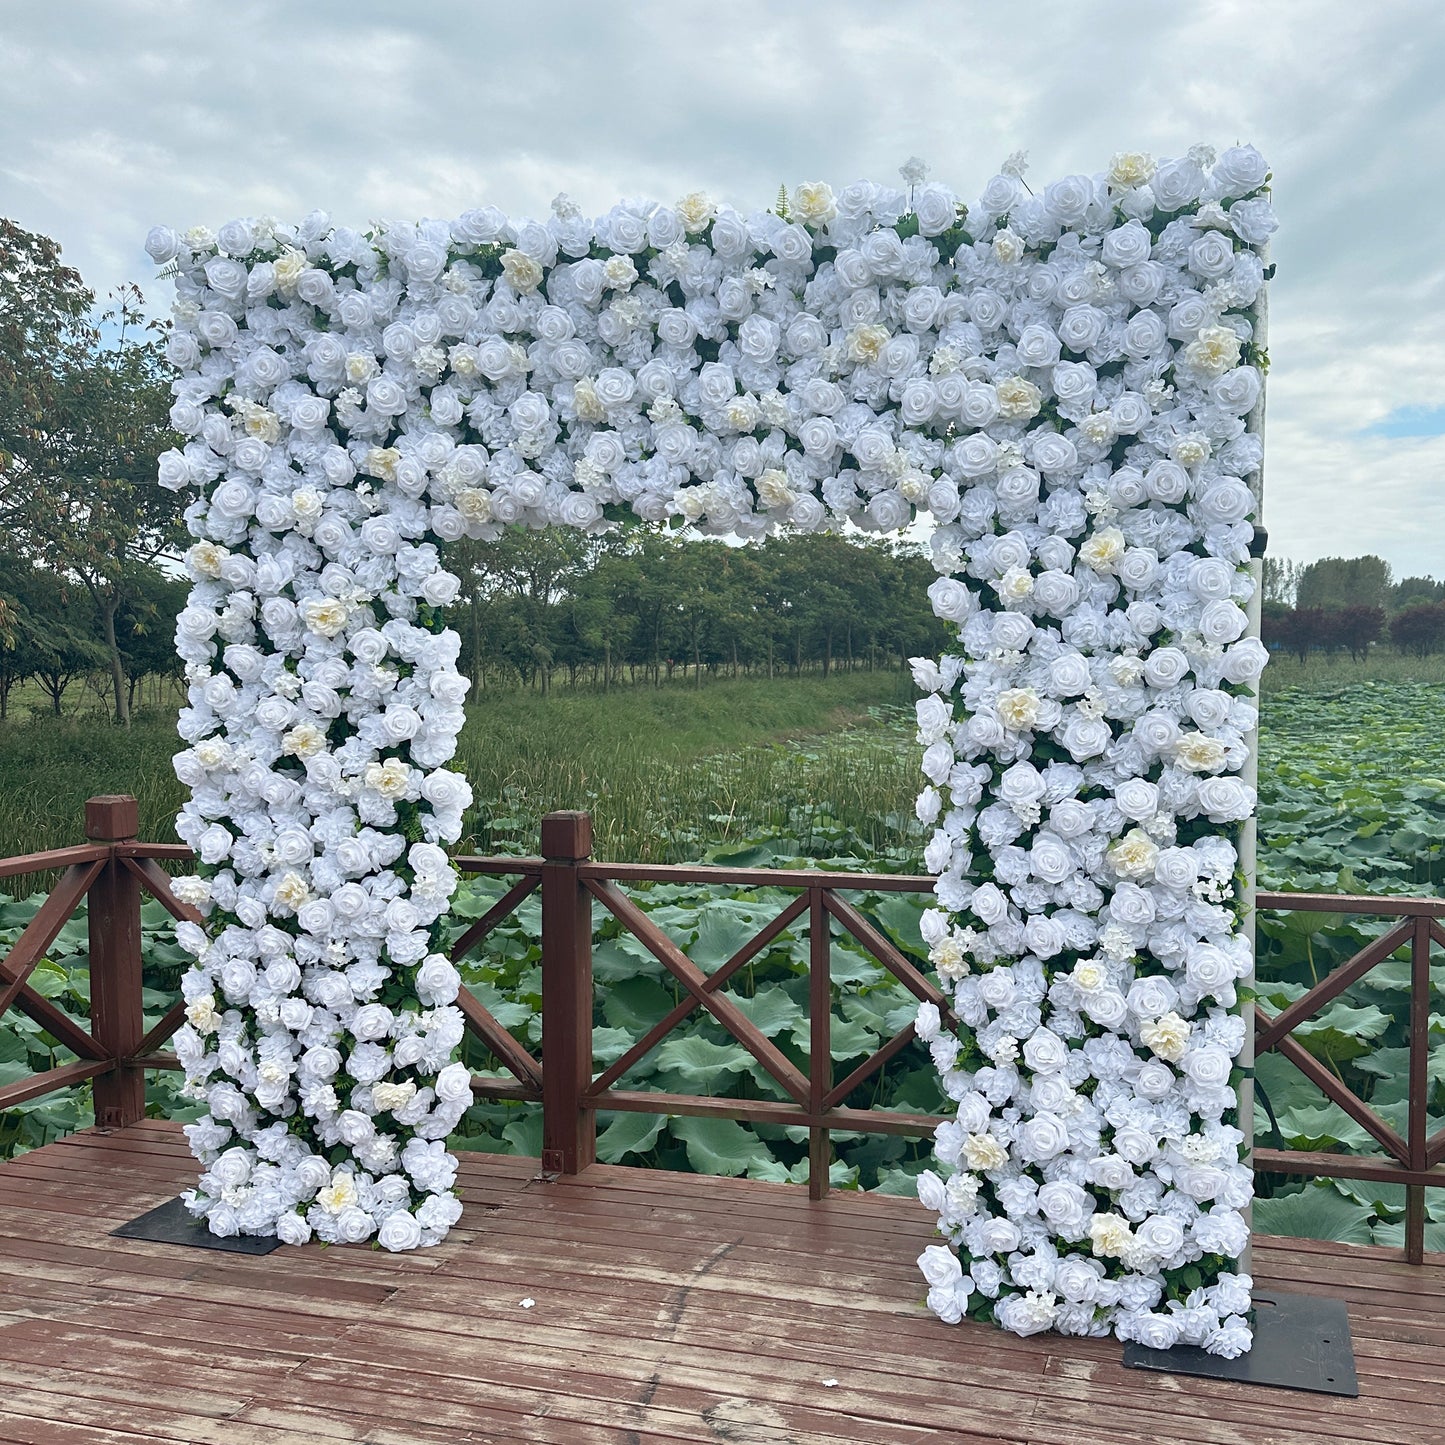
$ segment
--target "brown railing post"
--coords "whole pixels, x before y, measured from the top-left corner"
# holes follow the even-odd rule
[[[586,812],[560,811],[547,814],[541,823],[542,995],[543,1146],[542,1167],[547,1173],[576,1174],[596,1160],[596,1114],[583,1106],[585,1092],[592,1080],[592,1031],[593,1009],[591,895],[578,874],[579,865],[591,859],[592,823]]]
[[[1429,916],[1422,915],[1415,917],[1412,943],[1412,981],[1408,1064],[1409,1076],[1407,1139],[1410,1169],[1424,1172],[1428,1167],[1428,1125],[1431,979],[1430,974],[1431,934]],[[1418,1265],[1423,1263],[1426,1204],[1424,1185],[1407,1184],[1404,1241],[1407,1263]]]
[[[96,1125],[102,1128],[124,1128],[145,1116],[145,1072],[122,1062],[133,1056],[144,1035],[139,878],[116,857],[112,845],[112,855],[88,891],[88,915],[92,1036],[116,1064],[112,1071],[96,1077],[93,1088]],[[135,839],[138,829],[138,809],[135,797],[116,795],[90,798],[85,805],[85,836],[94,842],[112,844]]]
[[[826,909],[824,889],[809,889],[809,929],[810,935],[809,990],[810,1038],[809,1065],[809,1111],[816,1117],[823,1113],[825,1097],[832,1088],[831,1047],[831,918]],[[809,1191],[811,1200],[821,1200],[828,1192],[832,1149],[829,1129],[815,1124],[809,1129]]]

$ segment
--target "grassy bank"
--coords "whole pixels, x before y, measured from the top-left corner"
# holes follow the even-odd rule
[[[488,693],[470,704],[456,764],[472,782],[477,803],[467,820],[467,848],[534,851],[539,817],[550,808],[585,808],[594,813],[598,857],[668,861],[696,856],[704,846],[759,831],[794,833],[807,851],[829,852],[841,827],[872,847],[896,846],[899,803],[911,808],[917,761],[884,721],[913,702],[911,678],[895,671],[763,680],[720,680],[698,689],[682,684],[599,693]],[[130,792],[139,799],[142,837],[167,841],[184,792],[173,776],[170,758],[179,747],[170,713],[145,712],[127,733],[96,717],[34,719],[0,726],[0,857],[77,842],[84,799],[98,792]]]
[[[1420,657],[1376,648],[1362,661],[1354,661],[1346,653],[1332,656],[1312,655],[1304,664],[1294,655],[1275,650],[1263,678],[1265,696],[1269,696],[1293,689],[1316,693],[1328,692],[1366,682],[1430,684],[1445,684],[1445,654]]]

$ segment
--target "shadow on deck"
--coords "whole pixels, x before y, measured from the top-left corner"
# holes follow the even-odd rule
[[[1355,1400],[1123,1371],[1117,1342],[1013,1337],[983,1325],[942,1326],[924,1311],[914,1258],[931,1237],[930,1217],[912,1200],[837,1192],[817,1202],[795,1187],[595,1165],[576,1178],[543,1182],[532,1159],[463,1154],[464,1220],[442,1247],[401,1257],[361,1248],[285,1250],[254,1258],[111,1238],[109,1231],[180,1189],[194,1171],[177,1126],[149,1121],[114,1133],[83,1132],[0,1166],[0,1440],[12,1445],[148,1445],[158,1441],[237,1445],[317,1445],[331,1440],[406,1445],[493,1441],[592,1442],[1016,1442],[1020,1445],[1267,1445],[1271,1442],[1435,1443],[1445,1437],[1445,1259],[1412,1268],[1377,1250],[1303,1241],[1261,1240],[1255,1254],[1259,1281],[1348,1300],[1362,1394]]]

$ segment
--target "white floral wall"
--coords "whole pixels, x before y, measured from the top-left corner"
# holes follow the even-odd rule
[[[938,1130],[938,1166],[919,1187],[945,1238],[920,1260],[937,1315],[1236,1352],[1248,1347],[1249,1280],[1236,1272],[1250,1191],[1235,1094],[1245,1033],[1235,987],[1252,970],[1233,835],[1255,801],[1242,781],[1263,650],[1246,632],[1262,361],[1253,326],[1273,221],[1265,163],[1250,146],[1158,163],[1139,153],[1033,191],[1010,163],[968,208],[910,161],[901,187],[802,185],[777,209],[743,215],[700,194],[586,218],[562,195],[547,222],[513,222],[495,210],[361,233],[314,214],[295,227],[260,219],[148,238],[153,258],[176,264],[174,423],[187,442],[161,459],[161,485],[190,491],[192,597],[177,627],[190,689],[176,771],[193,792],[178,826],[203,863],[186,892],[208,922],[182,931],[195,957],[178,1051],[208,1114],[187,1130],[204,1171],[190,1204],[216,1230],[410,1247],[438,1242],[460,1213],[445,1139],[469,1103],[455,971],[436,947],[436,924],[456,883],[446,855],[471,796],[452,759],[466,687],[442,613],[459,588],[439,549],[514,524],[605,528],[627,515],[745,537],[843,524],[888,531],[931,513],[935,611],[959,626],[958,650],[917,666],[928,868],[940,877],[926,938],[958,1025],[925,1006],[918,1020],[958,1114]]]

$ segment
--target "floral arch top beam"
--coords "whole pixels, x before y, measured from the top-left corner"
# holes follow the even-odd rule
[[[936,612],[959,625],[959,650],[918,668],[928,867],[940,877],[926,935],[957,1020],[919,1019],[956,1110],[920,1191],[947,1242],[924,1252],[930,1306],[945,1319],[984,1314],[1021,1333],[1050,1328],[1236,1353],[1248,1346],[1248,1277],[1237,1274],[1250,1191],[1234,1080],[1245,1035],[1235,984],[1251,970],[1233,836],[1255,801],[1242,781],[1263,650],[1246,632],[1262,360],[1253,327],[1273,218],[1259,153],[1237,146],[1162,163],[1136,153],[1031,193],[1016,164],[992,179],[972,208],[905,167],[911,187],[800,185],[778,209],[744,215],[694,193],[673,206],[628,203],[593,221],[560,196],[547,222],[513,222],[495,210],[359,233],[315,212],[296,227],[252,220],[148,238],[151,256],[176,265],[174,424],[189,440],[161,459],[161,485],[190,490],[192,597],[177,626],[190,689],[176,771],[193,790],[177,827],[203,865],[184,893],[208,918],[181,933],[195,957],[178,1051],[208,1113],[187,1131],[204,1170],[191,1204],[215,1229],[410,1247],[439,1241],[460,1213],[444,1142],[469,1102],[455,971],[436,947],[436,926],[456,883],[446,855],[471,794],[451,760],[466,688],[441,611],[458,590],[439,545],[518,523],[600,529],[627,513],[745,537],[852,522],[883,531],[932,513]]]

